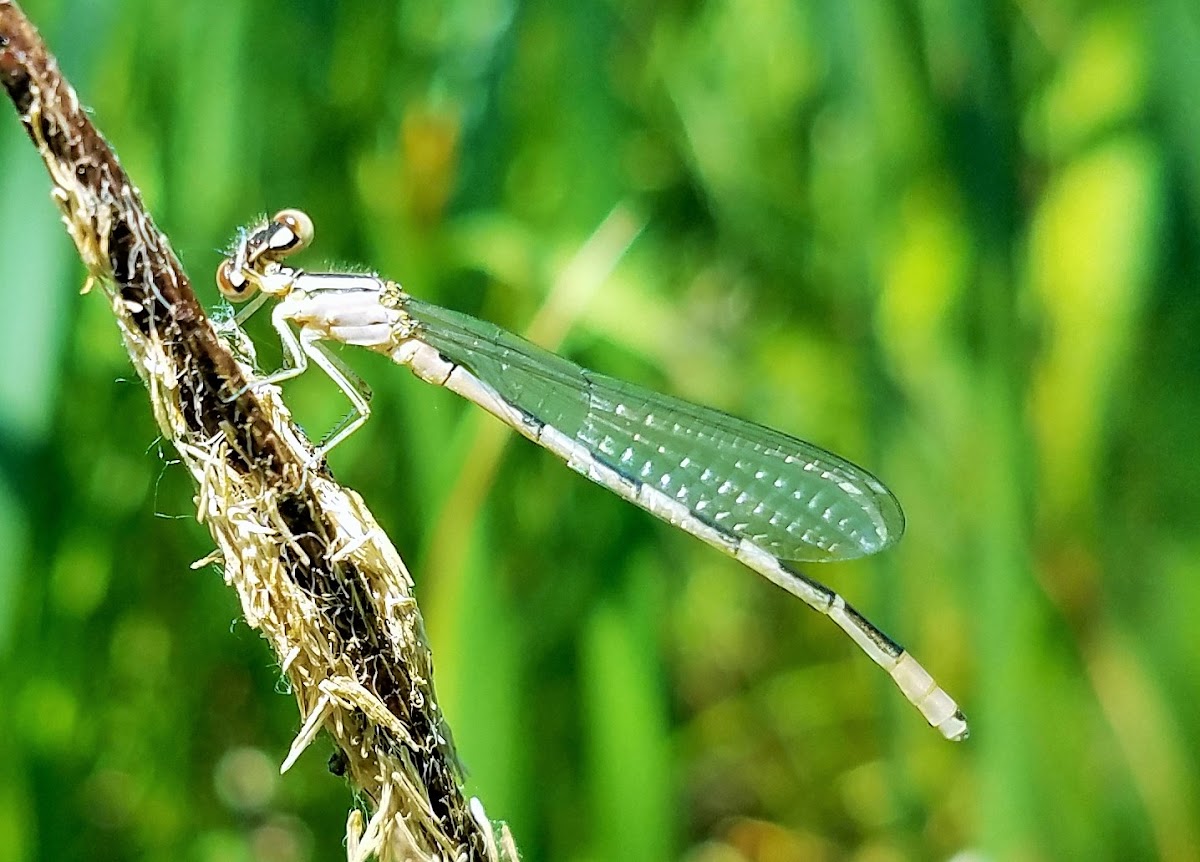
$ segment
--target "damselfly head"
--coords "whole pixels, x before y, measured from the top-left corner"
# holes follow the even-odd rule
[[[272,295],[282,295],[290,289],[291,279],[287,277],[291,271],[281,266],[279,261],[311,244],[314,234],[314,228],[311,218],[301,210],[291,208],[280,211],[268,222],[245,234],[237,245],[234,254],[221,263],[216,274],[216,283],[221,294],[231,302],[243,302],[249,299],[259,290]]]

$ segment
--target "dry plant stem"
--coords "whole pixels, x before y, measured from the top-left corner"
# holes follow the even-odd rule
[[[347,757],[347,776],[370,802],[369,823],[355,810],[348,821],[347,849],[351,859],[482,860],[513,854],[506,830],[497,836],[461,792],[461,770],[433,692],[431,660],[408,571],[357,495],[335,483],[323,466],[313,467],[311,451],[273,390],[249,391],[229,402],[226,394],[243,390],[246,375],[211,326],[165,236],[154,226],[135,187],[81,106],[29,21],[13,2],[0,0],[0,79],[51,176],[54,199],[93,281],[104,285],[132,360],[146,384],[158,424],[198,483],[198,517],[209,526],[225,566],[225,580],[239,592],[246,619],[270,641],[295,692],[303,723],[283,768],[290,765],[323,726]]]

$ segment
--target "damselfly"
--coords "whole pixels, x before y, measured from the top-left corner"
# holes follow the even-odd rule
[[[359,428],[370,414],[367,395],[321,342],[333,341],[365,347],[387,355],[423,380],[447,388],[483,407],[522,435],[562,458],[571,468],[663,520],[715,546],[831,618],[893,679],[904,694],[947,739],[962,740],[969,735],[966,720],[953,701],[915,659],[831,590],[784,562],[845,560],[876,553],[898,542],[905,525],[896,497],[869,472],[817,446],[770,429],[587,370],[490,323],[418,300],[393,282],[365,274],[311,273],[283,264],[284,259],[312,242],[313,222],[301,210],[283,210],[270,221],[244,233],[216,274],[221,294],[236,303],[258,297],[238,318],[243,320],[271,296],[277,299],[271,319],[284,347],[285,368],[253,384],[275,383],[301,374],[311,360],[331,377],[354,406],[353,419],[317,451],[321,456]]]

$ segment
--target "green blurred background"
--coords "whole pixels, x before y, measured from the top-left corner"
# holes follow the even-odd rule
[[[217,304],[210,277],[237,225],[287,205],[309,210],[319,233],[308,267],[332,261],[379,270],[421,296],[522,331],[588,365],[796,433],[867,465],[896,491],[910,519],[906,541],[882,558],[814,570],[908,647],[968,711],[974,736],[959,746],[943,741],[836,628],[734,562],[615,499],[460,401],[370,354],[342,353],[375,390],[373,420],[331,457],[338,478],[361,492],[414,570],[435,653],[438,688],[477,793],[493,817],[508,819],[527,860],[1193,859],[1200,850],[1200,531],[1200,271],[1200,8],[1183,0],[1043,4],[754,0],[378,3],[27,0],[26,4],[210,304]],[[275,662],[213,567],[188,568],[213,546],[193,515],[191,484],[163,446],[101,296],[78,297],[83,271],[48,198],[48,178],[10,110],[0,120],[0,607],[0,858],[298,862],[339,857],[350,791],[327,771],[324,741],[282,779],[275,774],[299,722]],[[284,387],[297,418],[318,438],[346,413],[345,398],[315,373]],[[279,355],[262,320],[252,327],[269,368]]]

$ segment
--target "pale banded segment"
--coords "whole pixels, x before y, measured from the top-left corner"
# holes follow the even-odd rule
[[[430,346],[414,340],[405,340],[389,356],[398,364],[408,366],[415,376],[424,381],[442,387],[456,366],[444,358]]]
[[[594,460],[586,447],[551,426],[543,426],[538,442],[548,450],[567,463],[570,468],[577,471],[586,470],[588,465]],[[634,499],[622,490],[613,488],[614,491],[630,499]]]
[[[519,408],[504,399],[490,386],[459,365],[453,369],[444,385],[448,389],[480,406],[532,441],[537,442],[540,425]]]
[[[965,719],[954,702],[915,659],[859,613],[837,593],[794,570],[752,543],[742,539],[737,548],[736,558],[748,567],[803,601],[813,609],[831,618],[872,660],[886,671],[903,693],[946,738],[957,741],[967,738],[967,727]]]
[[[305,273],[279,265],[278,258],[242,249],[221,268],[226,288],[244,291],[244,283],[230,277],[230,266],[241,260],[242,274],[283,301],[272,316],[294,367],[275,376],[276,380],[299,373],[309,357],[334,376],[330,359],[319,352],[316,338],[331,339],[383,352],[421,379],[457,392],[561,458],[575,471],[669,523],[717,547],[830,618],[875,662],[885,669],[908,699],[950,740],[966,739],[968,725],[954,702],[908,653],[852,608],[838,594],[786,565],[783,560],[848,559],[876,552],[895,543],[903,532],[904,517],[892,493],[867,471],[808,442],[583,369],[489,323],[414,299],[395,285],[372,276]],[[361,412],[353,427],[366,420],[367,401],[344,375],[334,377]],[[298,342],[282,321],[291,320],[302,328]],[[242,242],[252,246],[257,233]]]
[[[598,463],[586,446],[570,438],[551,426],[544,424],[536,442],[543,446],[566,462],[568,467],[630,502],[637,503],[639,483]]]

